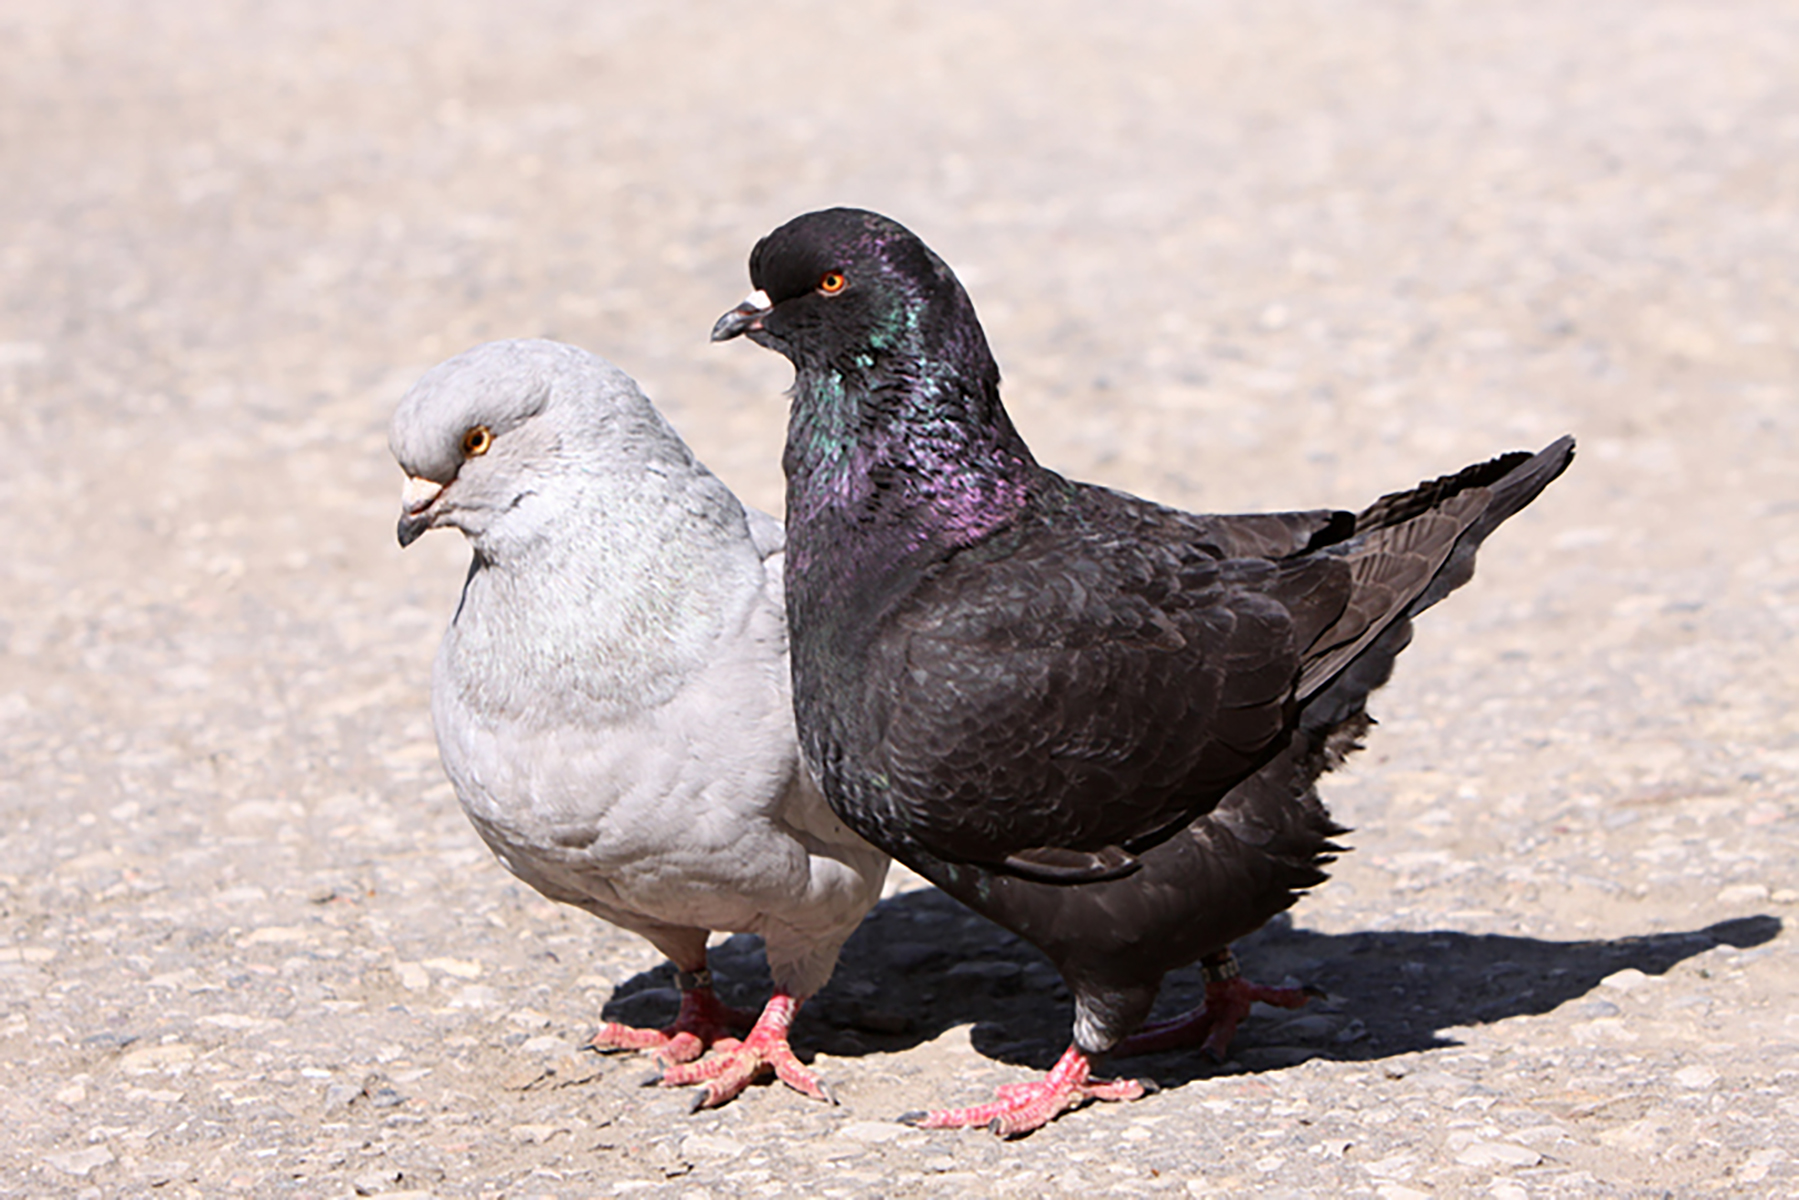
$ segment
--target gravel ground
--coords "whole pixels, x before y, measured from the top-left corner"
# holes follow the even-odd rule
[[[0,404],[11,449],[0,483],[9,546],[0,583],[0,1196],[958,1197],[980,1195],[1799,1196],[1799,393],[1799,11],[1784,3],[1201,3],[1167,6],[760,3],[7,3],[0,17]],[[752,347],[706,345],[711,320],[743,294],[752,240],[795,212],[846,201],[902,218],[959,268],[985,318],[1018,423],[1048,464],[1196,509],[1342,505],[1571,430],[1583,447],[1571,472],[1488,544],[1476,583],[1430,614],[1377,707],[1374,744],[1327,792],[1356,846],[1330,883],[1242,950],[1253,975],[1319,983],[1330,1000],[1250,1020],[1224,1066],[1177,1054],[1127,1064],[1165,1086],[1145,1102],[1084,1110],[1019,1143],[897,1126],[902,1110],[973,1099],[1052,1060],[1065,1041],[1068,999],[1036,952],[901,880],[796,1033],[843,1102],[829,1109],[772,1086],[695,1117],[680,1094],[638,1088],[647,1063],[578,1052],[602,1011],[650,1020],[672,1009],[671,977],[647,946],[511,882],[468,829],[437,767],[427,714],[427,669],[467,558],[454,534],[395,547],[398,483],[384,428],[403,387],[435,361],[487,337],[549,334],[601,352],[641,378],[706,460],[750,501],[778,510],[786,364]],[[753,944],[718,948],[727,996],[756,1001],[767,982]]]

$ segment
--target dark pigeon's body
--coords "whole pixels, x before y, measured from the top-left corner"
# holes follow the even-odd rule
[[[1468,579],[1478,542],[1537,495],[1572,458],[1572,440],[1495,460],[1351,512],[1199,517],[1061,477],[1037,464],[1000,406],[997,371],[969,302],[947,267],[904,228],[873,214],[838,209],[799,218],[762,240],[750,263],[760,294],[721,320],[716,337],[742,332],[792,358],[797,371],[788,443],[788,611],[800,742],[833,807],[852,828],[967,904],[1042,948],[1076,996],[1075,1053],[1090,1061],[1142,1024],[1165,972],[1227,947],[1322,880],[1338,829],[1311,789],[1316,778],[1355,746],[1368,721],[1362,705],[1410,637],[1410,617]],[[1002,1112],[1001,1131],[1023,1131]]]

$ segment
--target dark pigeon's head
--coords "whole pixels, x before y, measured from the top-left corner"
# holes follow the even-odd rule
[[[997,373],[971,302],[951,269],[914,234],[894,220],[862,209],[834,208],[796,217],[758,241],[749,259],[750,278],[757,291],[717,321],[711,339],[718,342],[742,335],[789,358],[799,372],[834,369],[867,373],[891,357],[945,360],[997,382]]]

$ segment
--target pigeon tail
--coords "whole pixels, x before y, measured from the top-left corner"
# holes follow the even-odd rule
[[[1421,612],[1472,578],[1476,550],[1491,532],[1529,503],[1572,462],[1575,441],[1566,435],[1533,456],[1519,451],[1383,498],[1356,517],[1354,536],[1314,552],[1348,563],[1352,593],[1342,613],[1325,628],[1301,635],[1307,648],[1297,693],[1301,701],[1311,698],[1375,640],[1391,622]]]

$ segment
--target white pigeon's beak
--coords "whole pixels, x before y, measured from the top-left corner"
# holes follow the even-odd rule
[[[719,318],[710,334],[710,341],[717,342],[732,339],[745,333],[762,330],[761,318],[769,312],[773,305],[765,290],[758,289],[737,306]]]
[[[398,540],[402,548],[407,547],[432,525],[429,510],[444,490],[444,484],[420,477],[409,476],[402,492],[402,512],[397,529]]]

